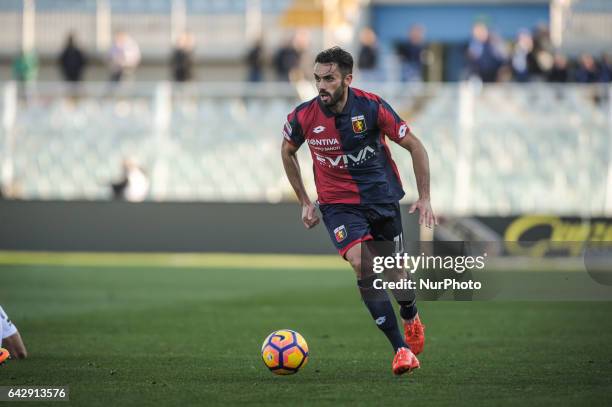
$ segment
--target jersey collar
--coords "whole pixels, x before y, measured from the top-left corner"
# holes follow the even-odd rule
[[[347,101],[341,113],[334,113],[321,101],[319,96],[317,96],[317,101],[319,106],[321,110],[325,115],[327,117],[331,117],[345,115],[349,114],[352,108],[355,96],[353,90],[349,85],[348,90],[348,94]]]

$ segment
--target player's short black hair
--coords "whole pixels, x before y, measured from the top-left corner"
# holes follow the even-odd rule
[[[322,51],[317,55],[315,59],[315,63],[335,63],[338,67],[343,76],[352,73],[353,65],[353,58],[351,54],[345,50],[337,46],[332,47]]]

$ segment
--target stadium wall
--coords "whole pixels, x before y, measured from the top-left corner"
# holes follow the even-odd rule
[[[142,203],[74,201],[0,201],[0,250],[72,251],[153,252],[221,252],[256,253],[335,254],[324,225],[320,225],[309,231],[305,230],[300,220],[300,209],[296,203],[267,204],[263,203],[170,203],[146,202]],[[415,215],[408,217],[404,207],[404,239],[416,240],[418,231]]]
[[[539,4],[500,4],[490,5],[478,4],[438,5],[377,5],[372,8],[371,15],[371,23],[378,35],[381,43],[388,46],[396,41],[406,39],[408,29],[413,25],[419,24],[426,28],[426,42],[461,43],[466,43],[470,40],[473,24],[478,21],[482,21],[488,24],[498,35],[508,39],[514,39],[520,29],[530,29],[541,23],[547,23],[549,19],[549,6],[546,1]]]

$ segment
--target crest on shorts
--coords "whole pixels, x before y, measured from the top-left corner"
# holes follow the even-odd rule
[[[346,238],[347,234],[346,229],[344,225],[342,225],[334,229],[334,232],[335,238],[337,242],[341,242]]]
[[[364,115],[358,115],[360,116],[355,116],[351,118],[353,131],[357,134],[363,133],[367,130],[366,123]]]

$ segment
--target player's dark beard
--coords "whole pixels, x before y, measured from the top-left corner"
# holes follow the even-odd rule
[[[345,91],[345,87],[342,85],[337,88],[327,102],[323,102],[325,105],[331,109],[337,105],[343,97]],[[322,92],[324,93],[320,93],[320,96],[324,94],[329,96],[330,94],[326,92]]]

